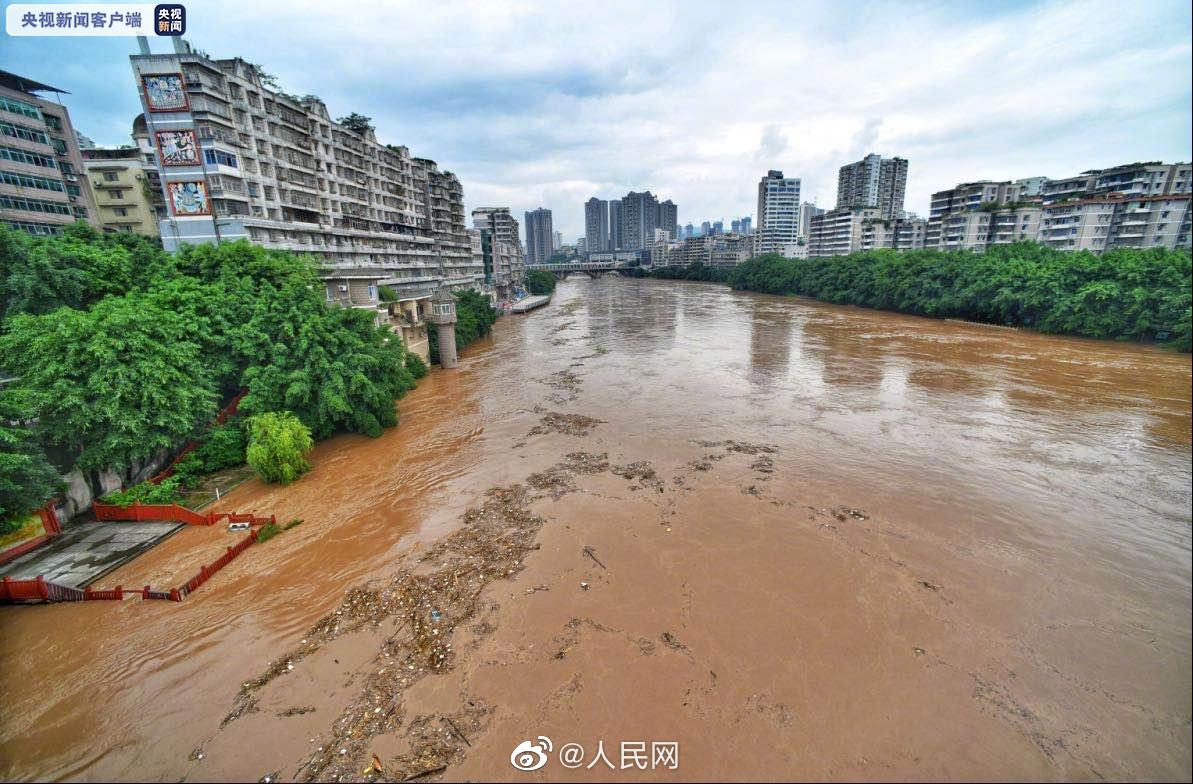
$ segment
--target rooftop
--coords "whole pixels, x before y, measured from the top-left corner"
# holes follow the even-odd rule
[[[0,70],[0,86],[28,93],[41,92],[52,92],[62,94],[70,94],[69,92],[61,89],[32,80],[4,70]]]

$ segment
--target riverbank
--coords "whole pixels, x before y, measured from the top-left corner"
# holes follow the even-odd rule
[[[603,280],[568,282],[537,319],[506,319],[462,356],[458,373],[433,373],[403,400],[402,424],[375,439],[340,435],[317,446],[311,473],[284,490],[249,480],[221,503],[306,520],[169,613],[130,601],[83,616],[70,606],[1,609],[0,773],[15,778],[386,778],[429,771],[448,780],[525,778],[509,764],[513,747],[539,735],[584,746],[586,766],[600,741],[617,766],[621,741],[677,741],[680,771],[643,771],[654,778],[1165,778],[1189,776],[1188,494],[1190,401],[1188,357],[1135,346],[1074,341],[673,283]],[[605,768],[565,770],[554,755],[544,770],[553,778],[617,778]],[[119,728],[123,743],[113,750],[104,733]]]
[[[1046,334],[1161,343],[1188,354],[1193,348],[1193,264],[1188,250],[1116,248],[1101,254],[1068,252],[1025,241],[981,251],[920,249],[909,251],[877,250],[838,256],[792,259],[774,253],[757,256],[733,268],[707,267],[699,263],[684,267],[664,267],[650,271],[649,276],[664,279],[728,283],[734,290],[809,297],[820,301],[937,318],[952,318],[996,325],[1029,328]]]

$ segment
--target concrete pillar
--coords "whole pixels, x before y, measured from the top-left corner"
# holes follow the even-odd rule
[[[455,323],[437,323],[438,349],[440,364],[442,368],[448,369],[457,367],[458,363],[455,329]]]

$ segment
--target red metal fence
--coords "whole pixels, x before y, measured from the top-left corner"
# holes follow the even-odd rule
[[[0,603],[123,600],[125,589],[119,585],[112,589],[76,588],[62,585],[45,580],[43,576],[32,579],[14,579],[5,576],[0,582]],[[259,531],[253,528],[248,535],[234,546],[227,548],[225,553],[210,564],[201,566],[199,572],[180,587],[167,590],[155,590],[147,586],[129,591],[130,595],[140,593],[143,599],[180,601],[193,592],[257,541]]]
[[[0,565],[13,560],[33,550],[57,536],[61,530],[61,525],[52,501],[35,511],[42,521],[45,534],[17,543],[0,553]]]

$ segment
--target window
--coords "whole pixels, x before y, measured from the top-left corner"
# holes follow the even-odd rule
[[[41,115],[37,106],[9,97],[0,95],[0,109],[13,113],[23,115],[35,119],[40,119]]]
[[[11,137],[46,145],[50,145],[50,139],[44,132],[27,126],[0,121],[0,134]]]
[[[119,190],[115,190],[108,193],[113,199],[123,200],[124,196],[123,191]]]
[[[31,234],[42,236],[50,236],[59,234],[61,227],[57,225],[39,223],[24,221],[11,221],[4,221],[14,228],[25,231]]]
[[[71,210],[69,204],[20,197],[0,196],[0,207],[7,209],[20,210],[52,214],[71,215]]]
[[[6,184],[20,187],[33,188],[61,192],[65,191],[61,181],[46,178],[20,174],[9,172],[0,172],[0,182]]]
[[[50,157],[10,147],[0,146],[0,159],[8,160],[31,165],[57,169],[57,163]]]
[[[43,113],[43,118],[46,126],[52,130],[58,131],[62,130],[62,123],[60,118],[54,115]]]
[[[206,149],[203,154],[208,165],[222,165],[234,168],[238,168],[238,163],[235,155],[220,150]]]
[[[112,209],[114,209],[114,213],[119,217],[123,217],[127,216],[127,208],[121,207],[117,207]]]
[[[118,181],[118,173],[114,172],[104,172],[103,174],[104,180],[110,182],[114,182]]]

